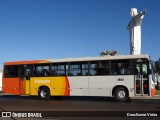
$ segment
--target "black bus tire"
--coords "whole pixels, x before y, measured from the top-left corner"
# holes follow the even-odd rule
[[[114,93],[114,97],[116,101],[125,102],[129,100],[128,94],[125,88],[121,87],[119,87],[115,89]]]
[[[50,92],[49,88],[45,87],[41,87],[39,90],[38,95],[40,98],[45,99],[50,99]]]

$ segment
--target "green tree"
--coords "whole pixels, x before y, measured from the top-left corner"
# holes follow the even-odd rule
[[[154,65],[155,69],[155,74],[156,72],[155,76],[156,74],[157,84],[157,90],[159,90],[160,89],[159,84],[160,86],[160,83],[158,79],[159,77],[157,76],[160,76],[160,56],[159,59],[157,61],[156,60]]]
[[[107,50],[102,52],[101,51],[100,56],[104,56],[108,55],[113,56],[117,55],[119,53],[115,50],[113,50],[109,51],[111,50]]]

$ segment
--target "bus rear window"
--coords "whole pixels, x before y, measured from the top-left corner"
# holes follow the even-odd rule
[[[4,69],[4,76],[5,78],[9,78],[18,77],[18,65],[7,65],[9,66],[5,66]]]

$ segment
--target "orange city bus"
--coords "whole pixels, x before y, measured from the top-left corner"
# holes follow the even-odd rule
[[[2,92],[17,95],[35,95],[40,97],[44,99],[48,99],[52,96],[102,96],[102,97],[106,96],[113,97],[119,101],[127,101],[130,97],[141,96],[151,96],[152,92],[151,91],[155,89],[154,79],[153,74],[153,66],[148,55],[118,55],[116,56],[95,57],[77,58],[57,59],[41,60],[6,62],[4,64],[2,84]]]

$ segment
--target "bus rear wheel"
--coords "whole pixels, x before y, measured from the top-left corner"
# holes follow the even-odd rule
[[[119,87],[115,89],[114,93],[114,97],[116,101],[118,101],[123,102],[128,101],[129,97],[128,98],[128,94],[125,88],[121,87]]]
[[[38,95],[40,98],[45,99],[49,99],[50,97],[50,92],[49,88],[45,87],[41,87],[39,90]]]

